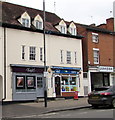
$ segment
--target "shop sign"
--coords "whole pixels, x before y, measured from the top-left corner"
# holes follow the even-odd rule
[[[78,74],[78,72],[77,71],[65,70],[55,70],[55,73],[62,74]]]
[[[105,66],[99,66],[99,71],[102,72],[113,72],[113,67]]]
[[[17,67],[13,66],[12,68],[12,72],[25,73],[43,73],[44,69],[43,68],[39,68],[35,67],[37,68],[33,67]]]
[[[80,68],[68,67],[61,67],[53,66],[50,68],[54,69],[63,70],[76,70],[80,71],[82,69]]]

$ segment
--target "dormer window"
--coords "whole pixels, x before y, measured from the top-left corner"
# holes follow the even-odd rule
[[[76,28],[70,28],[70,32],[72,35],[76,35]]]
[[[66,34],[66,27],[64,26],[60,26],[61,33]]]
[[[67,26],[65,22],[63,21],[65,20],[61,20],[57,26],[55,26],[61,33],[66,34],[67,32]]]
[[[22,25],[26,27],[29,27],[29,19],[22,18]]]
[[[42,22],[37,20],[35,21],[36,23],[36,28],[38,29],[42,29]]]
[[[72,22],[69,26],[68,30],[71,35],[76,35],[77,34],[76,29],[76,25]]]
[[[37,15],[34,19],[33,23],[36,28],[37,29],[41,29],[42,31],[43,27],[43,21],[41,17],[39,16],[41,15]]]
[[[17,20],[25,27],[30,27],[31,23],[31,19],[27,12],[24,12],[21,16],[21,18]]]

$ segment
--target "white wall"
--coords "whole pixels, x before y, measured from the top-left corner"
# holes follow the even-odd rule
[[[48,53],[47,58],[48,56],[47,61],[47,65],[54,66],[59,66],[74,67],[82,67],[82,53],[81,53],[82,51],[81,40],[73,38],[60,37],[60,36],[47,35],[46,37],[47,43],[47,55]],[[72,58],[72,62],[71,64],[67,64],[66,61],[66,53],[67,51],[71,51]],[[64,60],[63,65],[60,61],[60,50],[63,50],[64,56],[63,54]],[[75,64],[74,57],[75,57],[74,52],[77,52],[77,64]]]
[[[12,100],[12,76],[11,71],[10,64],[16,64],[33,65],[38,65],[42,66],[44,65],[43,61],[41,62],[39,58],[40,58],[39,55],[40,47],[43,47],[43,35],[42,33],[38,33],[26,31],[19,30],[6,28],[8,29],[6,30],[7,50],[7,77],[7,87],[6,85],[7,91],[7,100]],[[51,35],[46,35],[46,57],[47,57],[46,61],[46,65],[49,66],[55,66],[72,67],[78,67],[82,68],[82,49],[81,40],[80,40],[73,38],[69,38],[57,36]],[[29,58],[29,47],[31,46],[35,46],[36,48],[36,58],[38,58],[34,61],[30,61]],[[66,51],[71,51],[72,53],[72,64],[66,64]],[[25,60],[21,60],[21,46],[24,45],[25,45],[25,54],[26,52]],[[64,50],[64,64],[61,64],[60,61],[60,50]],[[77,64],[74,63],[74,55],[73,55],[76,50],[77,52]]]

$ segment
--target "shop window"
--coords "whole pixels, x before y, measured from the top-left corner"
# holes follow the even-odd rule
[[[35,87],[35,76],[27,76],[26,79],[26,84],[28,89],[34,89]]]
[[[16,82],[16,92],[34,92],[36,87],[36,83],[35,85],[36,81],[35,76],[25,76],[17,75],[16,78],[15,82],[16,80],[15,84]]]
[[[16,76],[16,89],[24,89],[25,87],[25,77],[23,76]]]
[[[42,77],[37,77],[37,86],[38,88],[42,88],[43,86],[43,81]]]
[[[77,90],[76,81],[76,77],[69,77],[63,76],[62,79],[61,86],[62,84],[61,89],[61,91],[64,92],[69,92],[76,91]]]

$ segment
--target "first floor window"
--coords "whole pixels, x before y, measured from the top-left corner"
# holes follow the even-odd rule
[[[63,50],[60,50],[60,62],[63,63]]]
[[[43,48],[40,48],[40,61],[43,61]]]
[[[30,47],[29,50],[29,54],[30,52],[29,56],[29,60],[36,60],[36,47]]]
[[[69,51],[67,51],[67,64],[71,64],[71,52]]]
[[[21,59],[24,60],[25,60],[25,46],[23,44],[22,48],[21,52],[22,50],[22,54]]]
[[[95,50],[93,51],[94,57],[94,64],[99,64],[99,50]]]
[[[77,64],[77,52],[73,53],[75,54],[75,58],[74,61],[75,59],[75,64]]]

